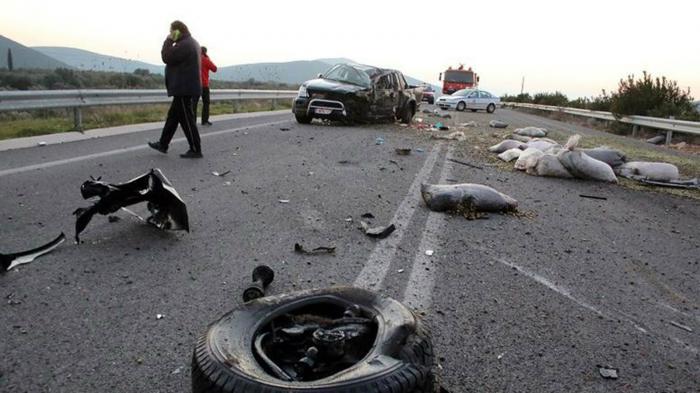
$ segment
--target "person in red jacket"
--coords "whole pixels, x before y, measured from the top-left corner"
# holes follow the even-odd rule
[[[209,81],[209,71],[217,73],[217,67],[208,56],[206,47],[202,46],[201,49],[201,65],[200,69],[201,73],[202,95],[201,94],[202,102],[202,109],[201,124],[204,125],[210,126],[213,124],[209,120],[210,94]],[[199,98],[199,96],[195,100],[195,119]]]

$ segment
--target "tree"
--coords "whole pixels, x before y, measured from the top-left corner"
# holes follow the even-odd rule
[[[695,120],[698,116],[693,105],[693,100],[689,90],[681,90],[675,81],[668,80],[666,77],[654,78],[645,71],[640,79],[635,79],[634,75],[630,75],[625,79],[620,80],[618,91],[611,94],[610,99],[610,110],[618,117],[626,115],[637,115],[666,118],[672,116],[681,119]]]
[[[135,75],[144,76],[149,76],[150,74],[150,70],[141,68],[138,68],[133,71],[134,76]]]
[[[9,71],[13,71],[14,67],[13,62],[13,58],[12,53],[10,48],[8,48],[7,55],[7,61],[8,69]]]

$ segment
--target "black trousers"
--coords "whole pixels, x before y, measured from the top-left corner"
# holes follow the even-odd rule
[[[202,87],[202,108],[201,123],[203,125],[209,121],[210,109],[210,87]],[[196,116],[199,97],[196,97],[195,100],[194,111],[195,109],[195,118]]]
[[[195,97],[191,96],[175,96],[170,107],[160,140],[160,144],[167,149],[179,124],[182,128],[188,142],[190,150],[201,153],[201,146],[199,133],[197,128],[194,107],[194,101]]]

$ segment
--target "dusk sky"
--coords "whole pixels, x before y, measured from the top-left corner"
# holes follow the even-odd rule
[[[0,33],[27,46],[68,46],[110,55],[160,64],[160,48],[172,20],[179,19],[186,23],[197,40],[208,47],[211,56],[219,66],[260,62],[278,62],[333,57],[346,57],[362,63],[397,69],[416,78],[435,83],[439,73],[451,65],[471,66],[481,77],[480,87],[498,94],[520,92],[521,79],[525,75],[525,92],[560,91],[571,97],[597,95],[601,89],[615,89],[620,78],[632,73],[639,75],[645,70],[677,81],[682,88],[690,87],[695,100],[700,98],[700,3],[693,1],[511,1],[467,2],[343,1],[327,2],[321,1],[199,2],[172,0],[167,3],[125,0],[119,2],[4,0],[0,17]]]

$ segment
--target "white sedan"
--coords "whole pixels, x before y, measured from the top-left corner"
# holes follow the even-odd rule
[[[454,92],[453,94],[446,96],[442,96],[436,101],[436,105],[444,110],[451,109],[455,109],[458,111],[463,111],[467,109],[474,111],[481,110],[485,110],[489,113],[493,113],[498,105],[500,104],[500,98],[491,94],[483,90],[473,89],[464,89]]]

